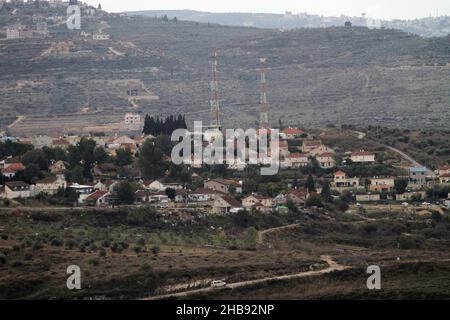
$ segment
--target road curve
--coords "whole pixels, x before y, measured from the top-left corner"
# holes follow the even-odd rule
[[[294,274],[285,275],[252,280],[233,283],[228,284],[226,287],[219,288],[215,288],[211,287],[187,291],[171,294],[155,296],[142,299],[143,300],[157,300],[175,298],[182,297],[186,297],[194,294],[211,292],[224,289],[225,288],[235,289],[258,284],[266,283],[271,281],[295,279],[309,277],[317,276],[337,271],[340,271],[351,268],[350,267],[338,264],[329,256],[320,256],[323,261],[328,263],[329,267],[325,269],[314,271],[310,271]]]

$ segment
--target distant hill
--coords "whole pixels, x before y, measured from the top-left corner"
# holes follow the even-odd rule
[[[447,128],[450,121],[450,37],[428,39],[393,29],[372,30],[362,27],[336,27],[287,30],[224,26],[218,24],[168,20],[150,17],[102,13],[84,18],[81,30],[67,30],[64,25],[49,24],[49,35],[45,38],[9,40],[0,37],[0,122],[3,129],[19,115],[26,115],[25,120],[8,129],[17,134],[32,133],[56,133],[83,125],[95,126],[118,120],[128,111],[164,115],[174,113],[185,113],[189,121],[196,119],[209,120],[210,54],[213,49],[218,50],[221,109],[224,124],[229,127],[244,127],[257,125],[259,105],[259,58],[265,56],[268,60],[268,98],[270,106],[270,120],[275,126],[280,119],[285,124],[299,125],[307,127],[344,124],[365,125],[380,125],[405,128]],[[14,22],[32,23],[29,11],[19,11],[13,17]],[[99,32],[110,35],[110,40],[94,41],[91,34]],[[140,98],[128,97],[127,90],[140,89]],[[6,21],[10,14],[0,11],[0,21]]]
[[[176,18],[182,20],[206,23],[213,23],[234,26],[245,26],[261,28],[284,29],[309,28],[314,28],[337,27],[344,26],[345,22],[349,21],[355,26],[364,26],[374,28],[383,28],[396,29],[426,37],[440,37],[450,34],[450,17],[445,16],[411,20],[376,20],[364,17],[351,17],[347,16],[331,17],[326,17],[304,13],[294,14],[288,12],[285,14],[242,13],[218,13],[204,12],[189,10],[152,10],[148,11],[126,12],[131,15],[160,16],[166,16],[170,19]]]

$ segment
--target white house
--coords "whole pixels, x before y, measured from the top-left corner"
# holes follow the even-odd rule
[[[5,185],[5,198],[10,199],[29,198],[35,196],[34,186],[31,185],[22,181],[16,181],[12,182],[6,182]]]
[[[352,153],[350,158],[352,162],[357,163],[375,163],[375,154],[373,153],[362,150],[361,151]]]
[[[282,163],[282,167],[289,168],[296,168],[307,167],[309,164],[309,160],[308,155],[305,154],[293,153],[285,157],[284,163],[283,161]]]
[[[324,169],[329,169],[335,167],[336,163],[334,159],[334,153],[328,152],[326,153],[324,153],[316,155],[316,158],[319,163],[320,167]]]
[[[36,185],[36,192],[38,193],[42,193],[50,195],[53,195],[57,193],[59,189],[66,189],[67,185],[66,179],[65,179],[64,175],[56,175],[58,176],[44,178],[36,182],[35,187]]]

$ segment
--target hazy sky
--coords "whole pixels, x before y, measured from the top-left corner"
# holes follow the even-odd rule
[[[360,16],[364,11],[368,15],[374,18],[391,19],[399,18],[404,19],[410,19],[441,15],[450,15],[450,0],[331,0],[278,0],[274,1],[260,0],[224,0],[220,1],[216,0],[83,0],[86,2],[96,5],[100,2],[105,10],[116,12],[126,11],[145,10],[182,9],[190,9],[202,11],[221,12],[246,12],[283,13],[286,11],[291,11],[295,13],[303,12],[328,16],[337,16],[342,14],[354,16]]]

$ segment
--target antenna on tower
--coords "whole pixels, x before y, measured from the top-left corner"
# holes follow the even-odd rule
[[[269,128],[269,110],[267,100],[267,86],[266,75],[267,59],[265,58],[260,58],[261,70],[261,92],[260,103],[261,107],[260,112],[260,127],[263,128]]]
[[[211,87],[211,96],[210,100],[211,112],[211,129],[221,129],[220,116],[220,110],[218,88],[218,78],[217,74],[218,56],[216,49],[211,55],[212,74]]]

